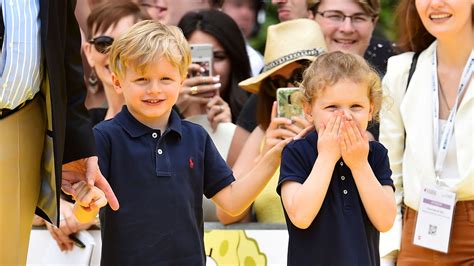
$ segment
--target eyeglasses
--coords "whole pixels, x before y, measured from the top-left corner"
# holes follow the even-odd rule
[[[88,40],[89,43],[94,45],[95,49],[100,53],[105,54],[107,54],[108,50],[108,49],[112,44],[114,40],[112,37],[106,36],[97,36],[99,37],[92,38]]]
[[[278,88],[288,87],[288,84],[293,84],[291,85],[297,86],[301,83],[303,78],[303,74],[305,67],[300,67],[293,70],[293,71],[291,75],[288,79],[280,75],[275,75],[265,79],[266,83],[261,85],[265,87],[264,88],[271,96],[275,96],[275,93]]]
[[[370,15],[363,13],[358,13],[351,15],[346,15],[340,11],[334,10],[327,10],[329,11],[325,11],[321,12],[315,11],[316,14],[320,15],[324,18],[334,23],[339,24],[344,22],[346,18],[349,18],[351,22],[354,26],[359,25],[363,25],[369,22],[373,22],[374,20],[377,16],[375,15]]]

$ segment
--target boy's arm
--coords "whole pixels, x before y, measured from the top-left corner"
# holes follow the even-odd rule
[[[318,156],[310,174],[304,183],[302,184],[295,181],[286,181],[282,184],[281,191],[281,196],[284,207],[292,223],[298,228],[305,229],[309,227],[320,210],[328,189],[336,161],[330,157],[322,156]]]
[[[234,175],[237,180],[244,178],[244,173],[248,173],[258,162],[260,159],[260,148],[262,139],[265,137],[265,133],[260,127],[256,127],[246,142],[242,150],[242,151],[234,165],[233,169]],[[221,223],[226,224],[234,223],[242,221],[249,216],[250,208],[246,210],[241,214],[237,216],[232,216],[228,214],[223,210],[217,206],[216,213],[218,218]]]
[[[220,208],[231,216],[237,216],[243,212],[249,207],[271,178],[279,165],[281,152],[284,146],[293,139],[289,138],[284,140],[283,140],[266,153],[252,169],[244,176],[240,179],[236,180],[229,185],[218,192],[211,198],[218,206]]]

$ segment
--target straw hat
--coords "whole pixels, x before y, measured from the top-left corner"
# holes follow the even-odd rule
[[[283,67],[291,63],[299,60],[306,59],[313,61],[319,55],[327,50],[323,35],[318,24],[314,21],[309,19],[296,19],[273,25],[268,27],[266,45],[264,55],[264,67],[261,74],[247,79],[239,83],[239,86],[252,93],[257,93],[260,87],[261,81]]]

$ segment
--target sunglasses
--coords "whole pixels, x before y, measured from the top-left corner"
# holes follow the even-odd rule
[[[302,81],[303,77],[303,74],[305,67],[300,67],[295,69],[292,73],[289,78],[286,78],[280,75],[275,75],[270,77],[265,80],[266,81],[264,85],[265,86],[265,90],[271,94],[269,95],[275,95],[276,89],[281,88],[288,87],[288,84],[292,84],[294,86],[299,86]]]
[[[99,37],[92,38],[88,40],[89,43],[94,45],[95,49],[100,53],[105,54],[107,54],[108,50],[108,49],[112,44],[114,40],[112,37],[106,36],[97,36]]]

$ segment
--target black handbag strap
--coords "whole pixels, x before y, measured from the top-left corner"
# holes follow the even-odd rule
[[[407,90],[411,80],[412,76],[416,69],[417,61],[420,53],[419,52],[415,52],[413,56],[412,61],[409,72],[407,82],[405,93],[406,93]]]
[[[413,56],[412,61],[409,72],[408,76],[407,83],[405,91],[405,95],[410,83],[412,76],[416,69],[417,61],[420,53],[419,52],[415,52]],[[404,131],[404,150],[406,146],[406,131]]]

